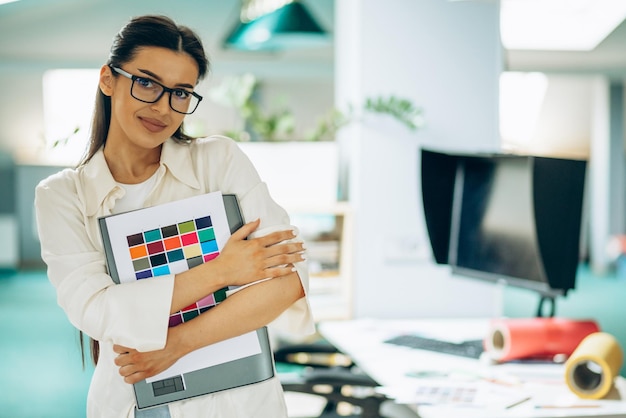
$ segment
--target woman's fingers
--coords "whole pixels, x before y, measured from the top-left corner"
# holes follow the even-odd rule
[[[260,224],[260,219],[256,219],[256,220],[245,224],[231,235],[231,238],[237,240],[243,240],[256,230]]]
[[[305,248],[303,242],[297,238],[297,230],[288,226],[283,230],[277,231],[258,237],[251,236],[251,232],[256,230],[259,225],[259,220],[246,224],[232,235],[218,258],[223,270],[223,276],[228,278],[230,285],[238,286],[243,285],[267,278],[283,276],[293,272],[294,264],[305,260],[304,252]]]
[[[136,364],[134,362],[132,354],[131,356],[131,351],[136,351],[120,346],[114,346],[114,351],[119,354],[114,360],[115,365],[118,366],[118,370],[119,374],[123,377],[126,383],[135,383],[144,379],[142,372],[138,372]]]
[[[131,351],[132,350],[131,348],[116,344],[114,344],[113,347],[113,351],[118,354],[125,354]]]
[[[272,257],[277,255],[286,254],[300,254],[305,251],[304,244],[300,242],[295,242],[293,243],[275,244],[271,246],[266,248],[266,253],[268,257]]]
[[[291,264],[285,264],[276,266],[265,269],[267,274],[267,278],[277,278],[285,276],[294,273],[297,269]]]
[[[137,352],[136,350],[118,345],[113,345],[113,351],[119,355],[114,359],[115,364],[120,367],[125,366],[132,364],[132,358],[131,353]]]
[[[136,383],[146,378],[154,375],[168,367],[175,361],[167,357],[166,350],[158,350],[150,352],[141,352],[121,346],[114,345],[114,351],[119,354],[114,360],[115,365],[118,366],[118,371],[126,383]]]
[[[275,245],[284,241],[290,240],[297,236],[296,230],[291,229],[286,229],[286,230],[274,232],[264,236],[256,238],[254,238],[260,242],[263,246],[267,247]]]

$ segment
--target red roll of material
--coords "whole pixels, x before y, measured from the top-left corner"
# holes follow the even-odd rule
[[[594,320],[576,320],[560,318],[539,318],[498,319],[491,322],[489,333],[485,338],[484,343],[486,353],[493,359],[499,362],[504,362],[517,359],[534,358],[551,358],[557,355],[563,355],[570,356],[585,337],[592,333],[601,331]]]

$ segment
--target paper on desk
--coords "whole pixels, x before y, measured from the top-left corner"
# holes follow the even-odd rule
[[[388,386],[379,388],[380,392],[402,404],[425,405],[432,405],[504,409],[512,407],[529,399],[529,394],[517,387],[510,387],[483,381],[456,381],[448,379],[421,379],[413,385],[404,385],[400,387],[392,387]]]

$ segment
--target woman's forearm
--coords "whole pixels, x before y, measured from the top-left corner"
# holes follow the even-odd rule
[[[295,302],[305,296],[299,276],[295,272],[289,275],[265,281],[246,288],[232,295],[217,306],[197,317],[193,320],[170,329],[168,333],[168,344],[172,342],[179,346],[180,354],[184,355],[199,348],[255,330],[271,322]],[[171,337],[175,341],[170,341]]]
[[[266,278],[293,275],[297,278],[293,264],[304,260],[302,241],[295,241],[296,233],[290,229],[275,232],[259,238],[245,239],[259,226],[260,220],[246,224],[232,235],[218,257],[213,260],[176,275],[174,282],[174,289],[169,313],[174,313],[212,293],[227,286],[240,286],[255,282]]]
[[[296,272],[291,274],[252,285],[232,295],[215,307],[192,320],[168,329],[166,346],[161,350],[141,352],[129,347],[114,345],[114,351],[119,354],[114,361],[126,383],[132,384],[157,374],[168,368],[183,356],[199,348],[252,331],[271,322],[296,301],[304,296],[304,291],[299,277]]]

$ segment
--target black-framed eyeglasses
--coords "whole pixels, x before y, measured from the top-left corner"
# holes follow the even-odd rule
[[[150,78],[133,75],[117,67],[110,66],[112,70],[119,74],[132,80],[130,93],[133,98],[142,102],[149,103],[156,103],[166,92],[169,93],[169,105],[173,111],[183,114],[192,114],[196,109],[203,98],[195,92],[180,88],[169,88]]]

